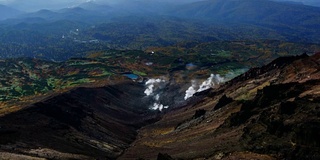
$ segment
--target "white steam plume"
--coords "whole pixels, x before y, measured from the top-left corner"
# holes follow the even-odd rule
[[[151,96],[149,95],[153,94],[154,90],[155,84],[163,82],[165,82],[165,80],[159,79],[150,79],[145,83],[147,87],[147,88],[144,92],[147,96]]]
[[[191,97],[197,92],[195,88],[196,88],[196,85],[195,80],[192,80],[192,86],[189,87],[187,91],[186,89],[186,93],[184,99],[186,100]]]
[[[196,85],[195,80],[192,80],[192,86],[190,86],[186,92],[184,99],[186,100],[194,95],[195,93],[204,91],[205,90],[209,89],[214,86],[224,82],[226,81],[225,78],[222,77],[218,74],[211,74],[209,78],[206,81],[202,82],[202,84],[198,86]]]
[[[154,101],[153,105],[150,108],[150,109],[155,110],[163,111],[161,110],[165,109],[169,108],[169,106],[166,106],[160,103],[160,98],[159,89],[161,85],[161,83],[165,83],[167,81],[160,79],[149,79],[145,84],[147,87],[145,91],[143,92],[147,95],[145,96],[152,96],[152,97]],[[157,93],[159,94],[156,94]]]
[[[225,81],[225,79],[218,74],[217,75],[211,74],[209,78],[201,84],[198,90],[196,91],[199,92],[200,92],[208,89]]]
[[[162,111],[164,109],[166,109],[170,107],[168,106],[164,106],[163,104],[157,103],[156,102],[152,105],[154,106],[150,108],[153,110],[157,110]]]

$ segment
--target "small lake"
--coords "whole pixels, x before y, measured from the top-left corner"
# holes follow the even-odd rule
[[[186,63],[186,67],[196,67],[196,65],[192,63],[188,63],[187,65]]]
[[[192,63],[188,63],[187,65],[186,63],[186,69],[191,70],[196,68],[198,66]]]
[[[139,76],[135,74],[122,74],[125,76],[133,80],[135,80],[139,78]]]

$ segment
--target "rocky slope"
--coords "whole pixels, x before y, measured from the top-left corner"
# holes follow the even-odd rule
[[[144,99],[144,86],[128,82],[127,83],[99,88],[79,88],[38,103],[32,105],[20,111],[1,117],[0,118],[0,152],[0,157],[4,156],[6,152],[51,159],[90,159],[94,158],[103,159],[112,159],[117,157],[122,154],[123,150],[128,147],[131,142],[133,142],[137,134],[137,129],[145,125],[154,121],[153,114],[146,106],[148,106],[148,100]]]
[[[22,110],[0,117],[0,155],[3,157],[19,159],[41,158],[56,159],[155,159],[159,158],[188,159],[284,159],[318,159],[320,151],[319,131],[320,117],[320,53],[311,56],[305,55],[279,58],[260,68],[254,68],[224,84],[196,94],[184,103],[170,104],[170,108],[161,113],[149,110],[149,106],[154,103],[144,93],[146,86],[135,82],[127,82],[99,88],[78,88],[57,96],[50,97],[43,101],[29,106]],[[178,97],[183,98],[182,92],[177,85],[172,85],[170,80],[163,89],[160,100],[165,98],[174,100]]]
[[[200,101],[192,102],[185,107],[173,110],[163,115],[162,119],[156,123],[145,127],[139,131],[138,139],[134,143],[119,159],[130,159],[137,156],[146,159],[155,159],[159,153],[166,153],[177,159],[201,159],[205,158],[214,159],[279,159],[283,158],[290,159],[319,159],[319,153],[320,145],[318,138],[319,134],[320,94],[320,83],[319,79],[320,75],[320,53],[310,57],[303,55],[295,57],[290,57],[280,58],[261,68],[255,68],[240,76],[220,87],[203,93],[207,96]]]

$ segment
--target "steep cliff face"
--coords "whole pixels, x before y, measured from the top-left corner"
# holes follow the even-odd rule
[[[138,138],[134,143],[119,159],[128,159],[137,155],[142,158],[148,159],[156,158],[158,153],[166,153],[170,155],[174,158],[191,159],[203,158],[216,159],[277,159],[281,158],[316,159],[320,157],[319,153],[320,145],[318,138],[320,108],[319,102],[320,98],[320,54],[316,54],[310,57],[306,55],[280,58],[261,68],[252,69],[246,73],[230,81],[217,89],[213,89],[204,93],[207,96],[200,101],[190,104],[183,108],[171,111],[163,116],[161,120],[140,130]]]
[[[143,94],[144,86],[132,83],[125,83],[116,85],[99,88],[79,88],[38,103],[32,105],[23,110],[10,114],[0,118],[0,145],[1,151],[6,152],[20,153],[44,158],[61,159],[75,158],[76,159],[90,159],[94,158],[107,159],[112,159],[117,157],[122,154],[123,150],[128,147],[131,142],[135,140],[136,135],[139,128],[154,121],[153,113],[148,108],[148,101]]]

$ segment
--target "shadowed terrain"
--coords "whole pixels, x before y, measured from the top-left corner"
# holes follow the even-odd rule
[[[153,114],[147,107],[149,102],[143,99],[143,86],[127,82],[127,83],[99,88],[79,88],[32,105],[20,111],[0,117],[0,145],[1,151],[8,152],[18,153],[45,158],[62,159],[68,158],[83,159],[99,158],[104,159],[115,158],[122,154],[123,150],[129,147],[129,144],[136,138],[138,128],[154,121]]]

